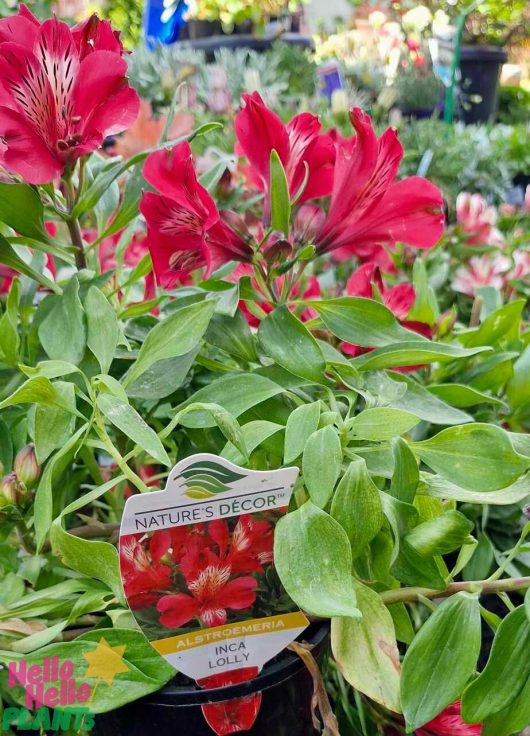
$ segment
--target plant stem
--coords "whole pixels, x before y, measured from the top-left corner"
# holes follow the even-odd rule
[[[127,479],[142,493],[150,490],[142,480],[128,465],[113,443],[106,431],[102,417],[97,412],[94,426],[99,437],[102,441],[106,449]]]
[[[83,241],[78,220],[75,218],[67,220],[67,225],[72,243],[75,248],[75,256],[76,266],[79,271],[87,267],[86,256],[84,250]]]
[[[386,605],[402,602],[412,602],[417,601],[422,597],[430,599],[445,598],[462,591],[473,592],[479,592],[484,595],[495,594],[501,592],[512,592],[525,589],[530,588],[530,576],[518,578],[509,578],[493,581],[468,581],[452,583],[444,590],[436,590],[418,587],[404,588],[382,592],[380,595],[383,601]]]

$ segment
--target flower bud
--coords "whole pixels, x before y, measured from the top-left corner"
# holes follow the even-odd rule
[[[0,484],[0,506],[13,505],[19,505],[24,502],[27,494],[27,491],[24,485],[18,480],[16,473],[12,472],[1,479]]]
[[[526,518],[530,520],[530,505],[528,505],[523,508],[523,514]]]
[[[23,483],[27,489],[34,489],[41,474],[41,467],[38,462],[33,444],[29,444],[17,453],[14,461],[13,468],[19,481]]]

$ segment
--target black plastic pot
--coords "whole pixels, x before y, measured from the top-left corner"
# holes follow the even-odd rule
[[[467,124],[487,122],[495,117],[498,104],[498,91],[501,69],[508,57],[506,50],[502,47],[465,45],[461,47],[460,70],[461,77],[460,84],[461,101],[459,117]],[[452,50],[451,42],[440,41],[441,49]]]
[[[194,39],[208,38],[222,33],[222,27],[220,21],[212,21],[193,19],[186,24],[186,38],[196,40]]]
[[[199,689],[195,684],[183,685],[176,683],[170,683],[156,693],[96,718],[94,736],[145,736],[150,733],[159,736],[174,736],[179,733],[188,736],[212,736],[213,732],[205,721],[201,708],[203,704],[223,702],[262,692],[262,703],[258,717],[251,730],[244,732],[250,736],[317,736],[312,720],[311,705],[313,690],[312,678],[298,656],[289,651],[284,651],[274,660],[265,666],[261,674],[252,681],[226,687],[208,690]],[[312,626],[301,638],[315,645],[313,656],[321,656],[327,647],[330,626],[326,623]]]
[[[221,48],[227,48],[232,49],[245,48],[260,52],[268,51],[272,46],[274,42],[279,41],[292,45],[300,46],[307,49],[314,50],[314,42],[312,38],[302,34],[288,32],[276,37],[261,37],[248,34],[216,35],[210,37],[192,38],[177,42],[178,45],[187,45],[196,50],[204,52],[208,61],[212,61],[214,52]]]

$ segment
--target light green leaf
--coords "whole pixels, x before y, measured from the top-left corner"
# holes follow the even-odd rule
[[[421,481],[418,493],[434,498],[445,499],[475,504],[500,505],[508,505],[517,503],[530,495],[530,478],[527,474],[508,487],[495,491],[489,491],[483,492],[464,489],[452,483],[439,475],[421,473]]]
[[[402,667],[401,702],[408,729],[412,732],[431,720],[449,705],[460,698],[463,690],[474,671],[480,650],[481,638],[481,621],[478,597],[464,593],[458,593],[442,603],[422,627],[406,653]]]
[[[462,546],[473,529],[473,524],[460,512],[453,510],[448,510],[436,518],[423,522],[410,531],[405,538],[406,542],[422,557],[429,557],[439,554],[447,554]]]
[[[295,460],[303,451],[307,441],[312,434],[317,430],[320,416],[320,404],[318,401],[308,404],[304,404],[298,407],[289,415],[286,426],[285,437],[284,462],[289,463]]]
[[[352,360],[352,365],[359,370],[364,371],[415,365],[429,364],[435,362],[445,363],[458,359],[470,357],[491,349],[485,348],[464,349],[454,345],[425,341],[421,342],[417,341],[402,342],[398,344],[391,344],[360,356]]]
[[[362,616],[360,621],[347,618],[332,618],[331,629],[331,642],[333,655],[341,673],[350,685],[384,707],[396,712],[401,712],[400,703],[400,659],[392,617],[378,594],[369,588],[355,581],[357,604]]]
[[[310,435],[304,447],[302,466],[304,483],[314,504],[320,507],[325,507],[330,498],[337,480],[340,474],[342,461],[342,450],[340,440],[336,430],[333,426],[328,425]]]
[[[379,490],[375,485],[369,475],[363,458],[350,463],[333,496],[331,508],[331,515],[341,526],[345,530],[351,545],[352,555],[354,559],[364,552],[367,546],[380,530],[383,523],[383,516]]]
[[[70,407],[70,411],[56,406],[52,407],[40,404],[36,405],[34,428],[35,449],[38,461],[42,464],[54,450],[63,446],[74,431],[75,419],[73,415],[76,408],[75,389],[72,383],[58,381],[53,384],[60,397],[63,404]]]
[[[132,367],[125,375],[123,382],[125,387],[132,385],[140,376],[158,361],[184,355],[194,349],[199,343],[207,328],[215,308],[215,301],[203,301],[180,309],[176,311],[157,324],[148,334],[140,349],[138,357]]]
[[[159,438],[136,411],[135,409],[111,394],[99,394],[97,401],[98,408],[106,418],[110,422],[156,460],[169,467],[171,462]]]
[[[326,617],[348,617],[359,619],[361,614],[356,605],[355,591],[351,572],[352,566],[351,549],[346,533],[334,519],[309,501],[296,511],[289,513],[278,521],[275,532],[274,557],[279,576],[288,594],[302,609],[312,615]]]
[[[38,192],[28,184],[0,183],[0,220],[21,235],[46,243],[49,239],[44,227],[44,209]]]
[[[496,345],[501,338],[512,339],[517,339],[519,335],[522,310],[523,310],[526,304],[526,299],[518,299],[501,307],[489,315],[482,323],[479,327],[472,331],[465,332],[459,336],[460,342],[467,347],[472,347],[486,345]]]
[[[87,324],[87,345],[99,362],[102,373],[107,373],[113,360],[116,348],[120,339],[120,329],[114,308],[102,292],[95,286],[90,286],[85,301],[85,305]]]
[[[386,407],[367,408],[349,421],[349,426],[356,436],[362,439],[376,441],[385,441],[401,435],[407,432],[420,421],[418,416],[409,412],[394,408]]]
[[[411,377],[395,372],[392,376],[394,381],[407,384],[407,391],[403,396],[391,401],[390,406],[411,412],[421,419],[433,424],[452,425],[474,421],[469,414],[451,406],[436,396],[432,395],[427,389]]]
[[[392,476],[390,491],[391,495],[401,501],[408,503],[412,503],[415,496],[419,481],[419,468],[417,462],[405,439],[397,437],[393,443],[392,448],[394,463],[394,472]]]
[[[434,471],[451,482],[470,490],[485,491],[496,491],[514,483],[530,465],[530,459],[516,453],[506,432],[500,428],[493,425],[477,423],[448,428],[429,439],[409,445],[413,452]]]
[[[183,404],[179,409],[195,403],[217,403],[222,406],[234,416],[238,417],[249,409],[271,398],[284,390],[281,386],[260,375],[243,373],[224,376],[212,382],[198,391]],[[193,428],[203,428],[215,426],[215,422],[207,411],[195,411],[181,419],[182,426]]]
[[[502,710],[508,708],[526,686],[530,675],[530,622],[527,617],[524,606],[520,606],[506,616],[496,633],[489,658],[485,668],[476,679],[467,687],[462,698],[462,716],[467,723],[479,723]]]
[[[0,235],[0,262],[9,267],[46,287],[56,294],[61,294],[61,289],[56,283],[45,276],[40,272],[31,267],[28,263],[19,256],[4,236]]]
[[[218,314],[214,314],[207,330],[204,338],[206,342],[223,350],[234,357],[239,358],[247,362],[257,362],[258,358],[255,346],[255,339],[248,325],[242,312],[238,310],[233,317]]]
[[[86,345],[86,324],[84,311],[79,296],[79,285],[77,277],[73,276],[64,290],[63,295],[50,297],[54,300],[51,309],[39,327],[38,332],[41,343],[49,358],[56,360],[62,360],[76,365],[80,363],[84,356]]]
[[[255,420],[241,426],[241,432],[244,445],[248,454],[252,453],[259,446],[272,436],[285,429],[283,425],[264,420]],[[228,442],[221,453],[221,457],[225,458],[237,465],[241,465],[245,463],[245,456],[232,442]]]
[[[76,372],[80,372],[80,369],[76,366],[63,360],[45,360],[38,363],[36,367],[19,364],[19,370],[29,377],[40,376],[51,379],[71,374]]]
[[[270,196],[271,224],[274,230],[281,232],[286,236],[289,234],[291,207],[289,189],[284,168],[276,150],[272,149],[270,157]]]
[[[57,390],[50,380],[44,377],[37,377],[29,379],[24,383],[12,394],[0,403],[0,409],[15,405],[28,403],[59,407],[68,411],[72,411],[70,404],[64,400],[62,395]]]
[[[504,403],[500,400],[466,385],[455,383],[449,383],[445,384],[432,384],[427,387],[427,390],[444,401],[458,408],[466,408],[478,405],[482,403],[489,403],[498,406],[504,406]]]
[[[326,364],[323,354],[315,339],[297,317],[292,314],[286,305],[279,306],[261,322],[258,331],[258,337],[264,352],[278,364],[295,375],[302,377],[311,382],[321,383],[324,379],[324,372]]]
[[[482,732],[482,736],[509,736],[520,733],[530,722],[530,677],[525,686],[516,698],[512,701],[508,707],[489,717],[484,721]]]
[[[18,332],[18,315],[20,296],[20,280],[14,279],[9,290],[4,314],[0,317],[0,355],[5,363],[12,366],[16,366],[18,361],[18,355],[20,343],[20,338]]]
[[[167,397],[178,389],[185,381],[193,365],[195,359],[200,349],[200,344],[187,353],[179,356],[158,361],[149,368],[137,379],[127,387],[127,393],[131,398],[153,400]]]

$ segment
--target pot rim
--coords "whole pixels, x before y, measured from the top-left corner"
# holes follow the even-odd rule
[[[171,707],[179,706],[195,706],[210,703],[217,703],[243,697],[264,691],[270,688],[281,684],[306,666],[294,652],[284,650],[276,661],[265,665],[260,674],[255,678],[246,682],[212,689],[201,689],[197,684],[183,685],[176,685],[171,681],[160,690],[142,698],[140,702],[151,705]],[[301,639],[308,641],[314,646],[317,655],[322,650],[329,632],[329,621],[314,624],[306,631],[307,637],[302,634]]]

